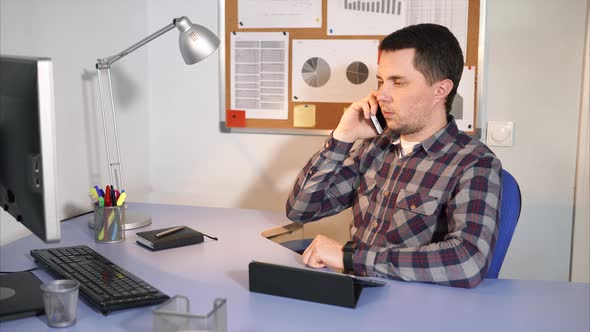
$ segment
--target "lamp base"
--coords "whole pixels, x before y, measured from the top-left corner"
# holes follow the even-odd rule
[[[125,217],[124,230],[128,230],[140,228],[150,225],[152,221],[151,217],[137,212],[132,210],[127,209],[125,212]],[[88,227],[94,229],[94,215],[88,220]]]

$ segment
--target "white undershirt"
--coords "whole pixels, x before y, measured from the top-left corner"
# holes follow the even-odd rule
[[[415,145],[419,144],[421,142],[413,142],[407,141],[400,137],[400,140],[403,153],[404,156],[407,155],[412,152],[413,149]]]

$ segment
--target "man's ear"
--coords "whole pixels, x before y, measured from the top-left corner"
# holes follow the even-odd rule
[[[453,83],[450,79],[446,79],[436,83],[437,85],[436,89],[435,89],[434,93],[435,100],[439,101],[439,100],[443,102],[443,105],[447,97],[453,88],[454,84]]]

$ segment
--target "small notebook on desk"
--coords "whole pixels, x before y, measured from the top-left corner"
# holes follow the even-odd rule
[[[161,229],[135,233],[138,236],[137,243],[149,249],[154,251],[173,248],[195,244],[203,242],[204,238],[203,234],[188,227],[185,226],[179,230],[161,237],[156,237],[156,235],[171,230],[176,227],[163,228]]]

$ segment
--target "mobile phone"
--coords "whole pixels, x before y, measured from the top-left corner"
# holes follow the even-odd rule
[[[371,115],[370,117],[375,128],[378,134],[381,134],[387,126],[387,124],[386,119],[385,119],[381,110],[380,106],[378,106],[377,110],[376,115]]]

